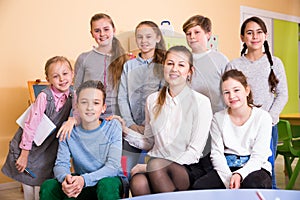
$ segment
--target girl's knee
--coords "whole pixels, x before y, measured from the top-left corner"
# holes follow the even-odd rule
[[[241,188],[258,188],[271,189],[272,187],[272,179],[270,175],[264,170],[260,170],[253,172],[248,175],[243,181],[241,184]]]
[[[143,174],[137,174],[133,176],[130,182],[130,188],[135,188],[140,187],[144,188],[144,187],[149,185],[147,177]]]
[[[130,182],[130,186],[131,192],[133,196],[137,196],[141,195],[150,194],[151,192],[150,186],[147,178],[145,174],[135,174],[132,178]]]

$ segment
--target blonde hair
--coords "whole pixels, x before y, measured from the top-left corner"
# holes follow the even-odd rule
[[[63,56],[55,56],[47,60],[46,64],[45,65],[45,73],[46,77],[48,77],[48,73],[49,71],[50,65],[54,63],[61,62],[67,63],[71,71],[73,71],[70,61],[65,57]]]

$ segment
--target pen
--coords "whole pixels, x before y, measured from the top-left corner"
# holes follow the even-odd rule
[[[24,173],[25,173],[32,177],[32,178],[36,178],[36,176],[29,168],[25,168]]]
[[[36,176],[27,166],[24,170],[24,174],[25,173],[32,177],[32,178],[36,178]],[[15,163],[17,160],[18,159],[15,159]]]
[[[265,199],[262,194],[258,191],[256,191],[256,195],[258,196],[259,200],[265,200]]]

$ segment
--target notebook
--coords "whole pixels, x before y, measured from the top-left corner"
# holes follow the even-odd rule
[[[52,132],[56,127],[56,126],[44,113],[42,119],[42,120],[37,128],[34,139],[34,143],[38,146],[40,146],[45,140]],[[30,112],[32,105],[26,109],[26,110],[16,121],[17,124],[22,128],[24,128],[25,121],[27,118]]]

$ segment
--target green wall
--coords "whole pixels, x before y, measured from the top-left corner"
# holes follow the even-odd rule
[[[299,112],[298,103],[299,91],[299,87],[298,80],[299,82],[298,71],[298,30],[298,25],[297,23],[280,20],[273,19],[274,25],[273,43],[274,49],[274,55],[280,58],[284,64],[287,77],[288,87],[289,99],[282,113],[294,113]]]

